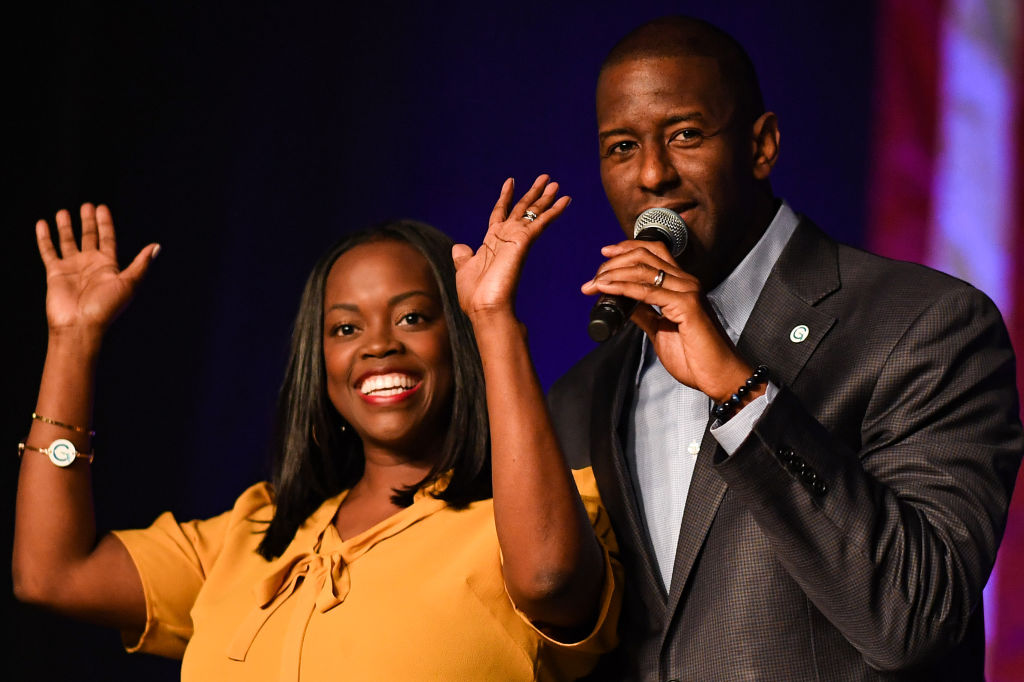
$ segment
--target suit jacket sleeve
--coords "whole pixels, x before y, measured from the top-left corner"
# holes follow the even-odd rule
[[[999,313],[984,295],[968,286],[951,287],[910,319],[887,347],[863,352],[857,370],[814,371],[813,416],[796,391],[784,386],[738,451],[729,458],[720,452],[714,467],[768,538],[780,562],[818,608],[863,655],[870,666],[884,670],[903,669],[961,641],[994,562],[1022,450],[1013,354]],[[845,410],[854,394],[864,409],[858,426],[841,436],[821,425]]]

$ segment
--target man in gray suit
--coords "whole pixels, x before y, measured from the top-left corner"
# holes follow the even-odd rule
[[[677,212],[689,226],[689,245],[677,259],[661,244],[628,240],[603,250],[607,260],[583,292],[624,295],[642,302],[625,330],[590,354],[554,386],[549,397],[563,447],[574,466],[592,466],[621,547],[628,578],[619,652],[601,668],[607,679],[680,680],[981,680],[985,661],[981,594],[994,562],[1023,448],[1013,354],[1000,314],[983,294],[965,283],[920,266],[892,261],[838,244],[773,194],[768,179],[779,152],[779,128],[775,115],[765,110],[750,58],[732,38],[704,22],[676,17],[650,22],[628,35],[611,51],[599,75],[597,101],[602,181],[614,213],[628,236],[643,209],[662,206]]]

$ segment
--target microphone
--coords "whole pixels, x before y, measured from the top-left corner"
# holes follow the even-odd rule
[[[674,211],[664,208],[651,208],[641,212],[634,225],[634,239],[648,241],[659,241],[665,244],[674,258],[679,256],[684,250],[688,241],[687,227],[681,217]],[[623,326],[635,309],[637,301],[621,295],[602,294],[592,309],[588,326],[588,334],[595,342],[603,342],[615,335]]]

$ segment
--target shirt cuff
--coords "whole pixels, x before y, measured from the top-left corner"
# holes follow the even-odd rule
[[[746,405],[730,419],[723,423],[717,420],[711,426],[711,433],[728,455],[734,454],[739,448],[750,433],[764,412],[778,394],[778,388],[773,382],[768,382],[765,393]]]

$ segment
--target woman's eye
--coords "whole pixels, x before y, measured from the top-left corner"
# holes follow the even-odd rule
[[[399,324],[412,325],[418,324],[426,320],[423,315],[417,312],[411,312],[403,315],[399,320]]]
[[[356,329],[355,325],[351,324],[340,324],[335,326],[333,330],[333,334],[337,336],[345,336],[350,335],[355,333]]]

